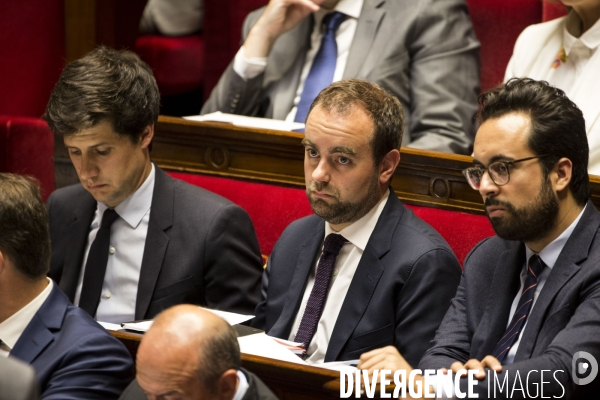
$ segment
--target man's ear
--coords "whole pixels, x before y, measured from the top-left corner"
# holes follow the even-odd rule
[[[217,381],[217,387],[218,399],[223,400],[229,400],[233,399],[237,390],[239,378],[235,369],[229,369],[222,374]]]
[[[551,179],[555,192],[562,192],[567,189],[569,185],[572,178],[573,165],[570,159],[562,157],[556,164],[551,172],[552,177]]]
[[[140,144],[142,148],[142,149],[147,148],[151,144],[154,134],[154,132],[155,124],[151,124],[147,126],[146,126],[142,132],[140,136]]]
[[[0,251],[0,274],[1,274],[5,271],[6,265],[6,260],[5,256],[1,250]]]
[[[396,168],[400,161],[400,153],[397,149],[393,149],[385,155],[379,166],[379,179],[381,184],[384,184],[390,181],[393,175]]]

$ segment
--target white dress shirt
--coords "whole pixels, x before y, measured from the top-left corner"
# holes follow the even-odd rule
[[[320,47],[324,29],[322,22],[324,17],[335,10],[348,16],[342,23],[336,33],[336,40],[338,53],[333,82],[341,80],[345,69],[350,49],[356,30],[358,19],[360,16],[364,0],[340,0],[332,11],[322,8],[313,14],[315,22],[310,40],[311,45],[306,55],[299,83],[294,101],[294,106],[286,118],[286,121],[293,122],[295,118],[298,104],[300,100],[305,81],[309,73],[315,57]],[[258,57],[248,58],[244,57],[244,49],[242,45],[234,59],[233,70],[244,79],[252,79],[264,71],[267,64],[267,58]]]
[[[339,232],[335,232],[328,223],[325,223],[325,237],[332,233],[341,234],[348,242],[343,245],[337,257],[330,284],[329,291],[316,331],[308,348],[306,361],[311,364],[323,363],[332,332],[334,328],[344,300],[365,248],[389,197],[389,193],[387,190],[381,199],[365,216]],[[316,270],[322,251],[322,246],[317,260],[309,276],[303,298],[290,332],[289,340],[294,341],[297,332],[315,281]]]
[[[588,89],[582,86],[583,81],[581,78],[584,74],[591,58],[595,55],[600,44],[600,19],[589,29],[585,33],[581,34],[581,21],[576,12],[570,12],[566,19],[563,32],[563,47],[566,57],[565,62],[556,63],[550,72],[547,77],[548,82],[564,91],[569,98],[574,98],[577,92]]]
[[[557,238],[541,250],[538,255],[546,266],[538,278],[537,286],[534,294],[534,298],[528,315],[530,315],[549,275],[565,245],[581,218],[587,206],[587,204],[568,228],[563,231]],[[520,279],[520,287],[512,303],[508,319],[506,324],[507,329],[514,315],[521,296],[527,274],[528,265],[527,260],[536,253],[527,246],[525,246],[526,254],[526,260],[522,268]],[[518,338],[509,351],[502,364],[507,365],[512,364],[520,343],[520,341],[527,325],[527,319],[519,334]],[[436,398],[442,399],[446,399],[445,393],[437,393]],[[437,387],[435,376],[432,376],[431,382]]]
[[[237,375],[239,379],[238,386],[235,394],[232,400],[242,400],[242,399],[246,393],[249,387],[249,384],[247,379],[244,373],[240,370],[237,370]]]
[[[114,208],[120,217],[111,225],[110,246],[109,255],[100,300],[95,318],[99,321],[117,323],[135,320],[135,307],[142,261],[150,216],[150,211],[155,180],[155,168],[152,163],[151,171],[144,183],[131,195]],[[98,202],[97,208],[94,219],[91,225],[80,275],[74,300],[74,304],[79,305],[86,263],[91,245],[95,239],[103,217],[104,211],[108,208],[105,204]]]
[[[2,343],[0,346],[0,356],[7,357],[32,319],[44,303],[52,291],[53,283],[51,279],[47,278],[48,284],[45,289],[25,306],[11,316],[0,324],[0,339]]]

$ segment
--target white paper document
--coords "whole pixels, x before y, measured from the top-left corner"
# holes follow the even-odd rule
[[[281,120],[277,120],[265,118],[251,117],[225,113],[218,111],[217,112],[201,115],[185,116],[184,119],[196,121],[205,121],[231,123],[235,126],[240,126],[253,128],[266,129],[285,131],[292,131],[302,129],[304,129],[305,125],[304,123],[294,122],[288,122]]]
[[[101,325],[104,329],[109,330],[115,331],[121,329],[122,329],[121,324],[110,323],[108,322],[97,321],[98,324]]]
[[[245,315],[234,313],[222,311],[203,308],[204,310],[209,311],[218,316],[222,318],[231,325],[236,325],[254,318],[254,315]],[[131,322],[127,323],[123,323],[115,329],[111,328],[105,328],[114,330],[121,329],[121,328],[131,330],[142,332],[146,332],[152,325],[153,321],[149,320],[147,321]]]
[[[241,353],[259,356],[285,361],[306,365],[308,364],[296,355],[286,347],[278,343],[272,338],[263,333],[248,336],[238,337]]]

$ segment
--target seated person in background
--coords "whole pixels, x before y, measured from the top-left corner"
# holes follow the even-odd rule
[[[498,398],[506,398],[518,375],[523,379],[520,385],[528,394],[539,392],[543,380],[543,396],[568,399],[587,398],[584,391],[595,385],[581,386],[573,381],[576,353],[585,351],[600,361],[600,214],[590,200],[587,164],[588,147],[582,113],[560,89],[529,79],[515,79],[480,96],[482,125],[475,138],[473,167],[464,171],[467,180],[482,196],[487,214],[497,235],[481,242],[473,249],[465,261],[463,277],[456,296],[437,333],[433,345],[418,364],[420,369],[480,370],[474,392],[487,399],[489,383],[508,381],[504,391],[495,391]],[[364,354],[358,367],[364,369],[407,369],[407,377],[411,368],[395,349],[389,347]],[[467,379],[462,379],[460,391],[466,393]],[[524,395],[520,389],[513,398]]]
[[[200,31],[203,23],[203,0],[148,0],[140,21],[139,31],[143,34],[160,34],[168,36],[180,36],[189,35]]]
[[[24,177],[0,173],[0,357],[13,357],[32,365],[36,372],[43,400],[117,399],[122,391],[133,378],[133,362],[126,348],[80,308],[73,306],[55,283],[47,277],[51,256],[48,220],[46,210],[36,185]],[[0,366],[0,375],[6,375],[5,371]]]
[[[435,230],[403,206],[389,185],[400,158],[399,151],[403,128],[403,111],[398,99],[375,84],[360,80],[352,79],[334,83],[322,91],[312,105],[306,124],[304,165],[307,196],[315,214],[296,221],[287,227],[275,246],[263,276],[262,298],[255,312],[254,326],[265,330],[269,335],[302,343],[306,351],[304,357],[310,363],[357,359],[363,352],[387,345],[394,345],[416,364],[427,349],[455,293],[460,280],[461,268],[450,247]]]
[[[276,400],[277,398],[258,377],[241,367],[240,352],[236,334],[233,328],[222,319],[210,312],[193,305],[178,305],[165,311],[159,315],[141,341],[137,354],[137,369],[136,378],[122,394],[121,400],[132,400],[174,398],[183,400],[210,399],[229,400],[233,399],[248,400]]]
[[[34,369],[30,366],[16,359],[0,357],[0,390],[0,400],[35,400],[39,399],[39,391]]]
[[[401,144],[416,148],[466,154],[471,152],[474,131],[473,118],[477,110],[476,99],[479,89],[479,44],[475,37],[464,0],[426,1],[404,0],[271,0],[267,6],[250,14],[246,19],[243,30],[243,46],[225,72],[202,109],[201,114],[217,111],[292,121],[305,122],[309,107],[318,93],[330,83],[348,78],[361,78],[378,84],[398,97],[407,113],[406,118],[407,131]]]
[[[547,81],[554,86],[564,91],[583,112],[590,150],[589,159],[589,174],[600,175],[600,53],[600,2],[596,0],[586,1],[563,0],[562,3],[571,7],[567,16],[543,23],[530,26],[522,32],[515,45],[514,51],[506,71],[505,80],[515,77],[526,77]]]
[[[257,240],[251,220],[244,210],[221,197],[200,188],[171,178],[150,160],[150,148],[159,111],[159,91],[150,68],[133,53],[99,47],[83,58],[67,65],[53,91],[46,110],[46,118],[52,131],[63,138],[81,183],[56,190],[48,200],[52,246],[52,258],[50,275],[72,301],[100,321],[119,322],[151,318],[164,309],[179,303],[192,303],[227,311],[251,314],[259,299],[262,264]]]

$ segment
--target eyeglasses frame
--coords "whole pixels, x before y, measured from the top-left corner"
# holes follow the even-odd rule
[[[522,159],[506,161],[496,161],[492,162],[489,166],[484,168],[477,166],[473,166],[462,170],[462,173],[465,177],[469,185],[475,190],[479,190],[480,189],[475,187],[471,181],[468,176],[468,170],[479,169],[483,170],[481,177],[483,177],[483,173],[487,172],[489,177],[493,181],[495,185],[500,186],[504,186],[510,182],[510,166],[514,165],[514,164],[530,160],[543,158],[549,155],[541,155],[537,156],[527,157]],[[507,170],[508,178],[506,182],[501,184],[497,182],[489,171],[490,166],[499,163],[503,163]]]

